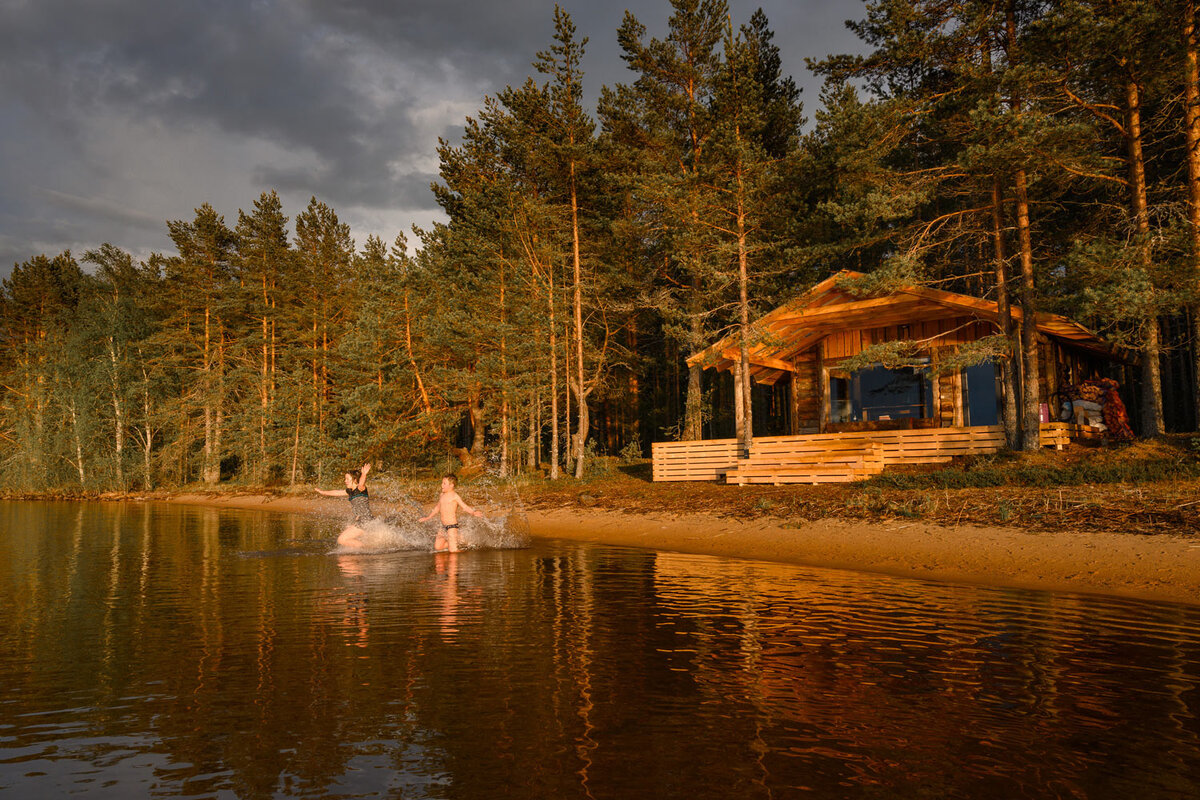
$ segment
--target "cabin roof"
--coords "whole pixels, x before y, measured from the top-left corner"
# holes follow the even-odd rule
[[[786,373],[795,371],[794,362],[826,336],[840,331],[910,324],[914,322],[965,316],[989,322],[998,327],[998,304],[994,301],[926,287],[904,286],[886,294],[869,297],[856,297],[840,287],[843,280],[860,277],[862,273],[846,270],[831,276],[789,302],[766,314],[753,324],[758,342],[750,348],[751,376],[760,383],[773,383]],[[1038,311],[1035,318],[1038,330],[1067,344],[1112,358],[1127,359],[1116,348],[1081,325],[1065,317]],[[688,364],[729,370],[740,357],[737,331],[687,359]],[[1012,319],[1018,323],[1022,318],[1021,307],[1013,305],[1011,309]]]

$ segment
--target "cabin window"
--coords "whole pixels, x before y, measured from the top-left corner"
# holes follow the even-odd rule
[[[831,422],[867,422],[932,418],[934,393],[931,381],[926,371],[912,367],[894,368],[877,366],[856,371],[850,375],[831,375],[829,389]]]
[[[991,360],[966,368],[962,372],[962,378],[964,402],[964,424],[971,426],[987,426],[1000,424],[1001,391],[997,373],[997,366]]]

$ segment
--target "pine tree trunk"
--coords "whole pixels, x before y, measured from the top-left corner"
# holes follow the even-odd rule
[[[268,310],[270,299],[265,268],[262,281],[263,313],[261,324],[262,341],[261,346],[260,399],[260,413],[258,437],[258,467],[256,471],[258,481],[262,486],[266,484],[268,472],[268,458],[267,431],[270,419],[270,330]]]
[[[1021,395],[1022,399],[1022,449],[1026,451],[1040,450],[1040,402],[1038,352],[1038,340],[1036,320],[1035,285],[1026,170],[1020,166],[1014,173],[1018,237],[1021,261],[1022,353]],[[1019,64],[1015,5],[1014,0],[1008,0],[1006,7],[1006,47],[1010,64]],[[1010,111],[1018,116],[1021,112],[1021,99],[1015,91],[1009,99]]]
[[[564,347],[564,379],[566,387],[563,394],[564,408],[562,417],[565,424],[564,439],[566,450],[567,468],[571,467],[573,460],[573,442],[571,436],[571,365],[572,357],[570,324],[568,320],[564,325],[564,335],[568,343]]]
[[[743,447],[745,423],[744,406],[742,399],[742,386],[744,373],[741,361],[739,360],[733,364],[731,371],[733,382],[735,437],[739,443],[739,447]]]
[[[290,474],[290,485],[295,486],[297,482],[299,459],[300,442],[301,420],[303,405],[303,392],[298,385],[296,389],[297,402],[295,423]]]
[[[1003,233],[1003,199],[999,175],[992,177],[992,230],[995,259],[995,277],[998,313],[998,324],[1001,334],[1008,339],[1009,356],[1000,365],[1003,399],[1003,421],[1007,446],[1011,450],[1020,449],[1020,420],[1018,406],[1018,360],[1022,354],[1020,333],[1012,321],[1006,263],[1007,259]]]
[[[501,362],[502,396],[500,416],[501,429],[500,440],[500,463],[499,468],[501,477],[506,477],[509,473],[509,411],[508,388],[507,337],[504,329],[506,321],[505,292],[505,275],[501,258],[499,302],[501,326],[501,340],[500,344]]]
[[[739,157],[737,180],[738,193],[736,203],[738,263],[739,267],[740,359],[741,382],[739,395],[736,401],[742,409],[743,422],[740,443],[743,453],[748,456],[752,445],[753,431],[752,381],[749,358],[750,334],[748,291],[748,250],[746,229],[745,194],[744,178]]]
[[[641,422],[640,407],[640,385],[637,367],[631,366],[628,370],[627,386],[628,402],[625,431],[625,444],[636,440],[640,443],[644,441],[640,429]],[[636,318],[631,316],[627,328],[627,345],[629,353],[637,353],[638,339],[638,332]]]
[[[206,305],[205,312],[204,335],[204,403],[203,407],[204,425],[204,439],[202,473],[203,483],[216,484],[219,478],[219,472],[214,466],[215,460],[214,423],[215,409],[213,400],[214,390],[211,319],[211,308]]]
[[[1022,449],[1026,451],[1036,451],[1040,449],[1040,403],[1038,349],[1038,334],[1036,324],[1035,288],[1026,174],[1024,169],[1018,169],[1015,176],[1016,184],[1017,218],[1022,270],[1021,293],[1022,321],[1022,353],[1023,367],[1021,393],[1022,397]]]
[[[143,363],[142,371],[143,377],[142,391],[144,423],[143,459],[144,481],[144,489],[149,490],[154,488],[152,470],[152,453],[153,433],[151,423],[151,404],[149,388],[149,379]],[[141,354],[139,350],[139,359],[141,359]]]
[[[108,336],[107,341],[111,373],[111,396],[114,413],[114,445],[115,467],[118,488],[122,490],[126,488],[125,483],[123,457],[125,430],[124,411],[121,399],[121,390],[117,356],[114,337]]]
[[[1139,258],[1148,276],[1151,271],[1151,257],[1148,240],[1150,232],[1143,151],[1142,146],[1140,93],[1137,82],[1131,77],[1126,84],[1127,143],[1133,209],[1139,238]],[[1143,350],[1143,377],[1142,432],[1144,437],[1157,438],[1164,434],[1159,334],[1157,314],[1153,310],[1150,317],[1144,321]]]
[[[81,488],[86,488],[87,482],[83,450],[82,439],[80,432],[75,400],[72,398],[68,403],[68,410],[71,423],[72,435],[76,456],[75,464],[80,485]]]
[[[574,476],[577,480],[582,479],[584,475],[584,467],[583,463],[585,450],[584,444],[590,425],[590,411],[586,397],[578,399],[577,416],[579,428],[576,432],[575,436],[577,457],[576,458]]]
[[[276,329],[276,311],[277,301],[273,295],[270,305],[272,316],[270,324],[270,348],[268,394],[268,415],[270,436],[268,453],[268,457],[273,468],[277,459],[281,459],[284,453],[278,440],[280,433],[276,422],[277,408],[277,357],[278,349]],[[280,463],[281,469],[284,464]]]
[[[527,443],[526,468],[536,468],[538,464],[540,429],[538,425],[538,418],[537,411],[538,401],[536,389],[531,389],[530,398],[528,426],[529,431]]]
[[[1001,362],[1000,369],[1003,400],[1003,423],[1005,431],[1006,446],[1010,450],[1018,450],[1021,445],[1021,424],[1018,392],[1020,371],[1019,366],[1022,351],[1020,331],[1014,325],[1011,313],[1011,302],[1003,219],[1003,194],[1000,174],[993,174],[991,186],[991,211],[992,233],[995,262],[994,268],[999,332],[1007,339],[1008,357]],[[981,46],[981,62],[985,73],[992,74],[992,38],[990,33],[985,33]]]
[[[575,466],[574,477],[578,480],[584,477],[585,444],[589,426],[589,414],[584,377],[582,305],[581,256],[577,197],[575,179],[575,164],[572,160],[569,166],[570,184],[570,202],[572,229],[573,301],[576,366],[575,388],[576,392],[578,420],[575,443]],[[574,144],[572,135],[570,145]]]
[[[475,387],[468,402],[468,411],[472,427],[472,442],[470,448],[471,455],[478,459],[482,454],[485,448],[485,431],[486,425],[484,401],[479,387]]]
[[[692,365],[688,364],[688,368],[684,412],[684,422],[681,434],[681,441],[698,441],[702,439],[702,366],[698,364]],[[698,344],[702,339],[702,325],[699,309],[695,307],[699,304],[699,288],[698,281],[693,281],[693,288],[690,341]]]
[[[1188,0],[1185,4],[1184,29],[1185,51],[1185,137],[1186,141],[1188,217],[1192,251],[1192,273],[1193,289],[1200,296],[1200,56],[1200,38],[1196,26],[1196,0]],[[1194,302],[1190,310],[1192,359],[1194,383],[1193,404],[1196,430],[1200,430],[1200,302]]]
[[[217,355],[217,389],[214,421],[214,462],[213,469],[215,476],[213,483],[220,481],[220,467],[223,451],[224,417],[225,399],[224,394],[225,384],[224,379],[226,370],[225,363],[225,345],[223,324],[218,323]]]
[[[702,410],[701,405],[702,371],[699,365],[689,365],[687,377],[685,406],[684,413],[684,427],[681,438],[685,441],[699,441],[702,437]]]
[[[43,449],[45,424],[44,397],[45,376],[39,372],[33,381],[33,396],[31,407],[33,420],[31,441],[28,450],[29,476],[32,483],[39,489],[43,481],[44,461]]]
[[[319,336],[319,321],[314,314],[312,326],[312,417],[318,439],[321,427],[320,420],[319,358],[319,350],[318,346]],[[317,464],[316,477],[319,482],[322,478],[319,458]]]
[[[549,277],[548,284],[549,341],[550,359],[549,369],[550,377],[551,421],[550,463],[549,479],[556,479],[560,478],[559,455],[559,428],[558,403],[556,322],[555,315],[553,269],[552,264],[548,270]]]
[[[430,398],[423,381],[413,350],[411,330],[411,316],[408,291],[406,289],[404,297],[405,342],[408,358],[421,399],[422,407],[432,435],[438,433],[434,420]]]

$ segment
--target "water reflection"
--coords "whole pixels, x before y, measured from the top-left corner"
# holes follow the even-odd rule
[[[0,503],[0,700],[0,792],[25,797],[78,793],[86,796],[548,798],[689,797],[1175,797],[1200,796],[1198,609],[1033,592],[986,590],[729,560],[555,542],[521,550],[355,555],[330,553],[337,521],[152,505]]]

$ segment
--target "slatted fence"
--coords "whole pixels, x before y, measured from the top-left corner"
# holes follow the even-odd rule
[[[879,472],[888,465],[946,463],[954,457],[998,452],[1004,445],[1004,427],[998,425],[904,430],[855,432],[755,438],[748,454],[741,453],[737,439],[653,443],[652,448],[653,481],[724,481],[730,483],[811,483],[853,481]],[[1062,449],[1071,439],[1100,440],[1101,434],[1092,427],[1057,422],[1041,424],[1042,445]]]

